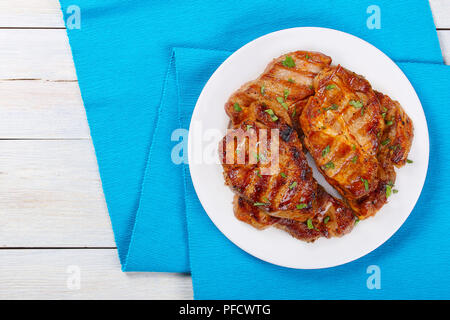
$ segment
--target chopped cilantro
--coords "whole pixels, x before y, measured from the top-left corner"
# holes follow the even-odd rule
[[[367,180],[362,178],[361,179],[361,180],[363,183],[366,191],[370,190],[369,189],[369,185]]]
[[[278,118],[274,113],[272,109],[268,109],[264,111],[269,114],[273,122],[277,121],[278,119]]]
[[[307,220],[307,226],[309,230],[314,229],[314,226],[311,218]]]
[[[352,100],[348,103],[351,105],[355,107],[356,108],[362,108],[364,106],[362,102],[360,101]]]
[[[284,61],[282,62],[283,66],[290,68],[291,68],[295,67],[295,63],[292,57],[288,56],[286,56]]]
[[[333,110],[337,110],[339,107],[338,105],[334,104],[331,105],[331,106],[323,108],[323,111]]]
[[[329,168],[334,169],[335,167],[334,163],[330,161],[331,162],[329,162],[323,166],[324,169],[328,169]]]

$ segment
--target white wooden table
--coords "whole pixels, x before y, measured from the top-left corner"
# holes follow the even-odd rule
[[[62,17],[57,0],[0,0],[0,244],[0,299],[81,299],[85,298],[112,299],[193,299],[190,275],[163,273],[121,273],[119,262],[99,177],[96,161]],[[450,65],[450,0],[430,0],[445,62]]]

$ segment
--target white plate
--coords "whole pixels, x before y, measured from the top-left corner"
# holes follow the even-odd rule
[[[331,29],[309,27],[288,29],[268,34],[249,43],[234,53],[219,67],[206,84],[197,102],[191,121],[189,136],[189,159],[191,176],[199,199],[210,218],[221,232],[236,245],[250,254],[263,260],[278,265],[292,268],[305,269],[325,268],[339,265],[358,259],[380,246],[396,232],[408,217],[420,195],[426,177],[429,155],[429,142],[427,125],[423,109],[414,89],[407,78],[392,60],[372,45],[352,35]],[[415,136],[409,158],[415,161],[397,171],[397,179],[395,187],[399,192],[391,196],[388,203],[375,216],[359,223],[351,233],[341,238],[326,239],[322,238],[313,243],[306,243],[295,239],[283,231],[272,228],[263,231],[259,231],[234,218],[232,205],[233,193],[224,184],[221,166],[217,160],[213,163],[203,160],[206,150],[217,150],[217,141],[224,135],[229,121],[224,109],[224,105],[231,94],[246,82],[257,78],[272,59],[286,53],[297,50],[321,51],[333,58],[333,64],[339,64],[367,78],[375,89],[380,91],[399,101],[413,121],[415,129]],[[202,126],[203,132],[219,130],[220,135],[215,137],[216,141],[211,142],[211,137],[198,137],[198,126]],[[332,194],[337,194],[312,165],[316,179]]]

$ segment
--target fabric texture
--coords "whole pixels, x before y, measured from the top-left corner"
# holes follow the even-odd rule
[[[418,63],[398,63],[400,67],[412,83],[423,105],[430,133],[430,157],[427,178],[420,198],[409,218],[395,235],[379,248],[362,258],[341,266],[320,270],[296,270],[275,266],[257,259],[238,248],[222,235],[203,210],[190,180],[186,178],[186,209],[188,221],[189,250],[195,298],[202,299],[214,298],[220,299],[450,299],[450,279],[446,276],[450,254],[450,239],[446,235],[450,222],[446,209],[450,203],[447,192],[450,175],[444,168],[450,159],[446,152],[450,143],[443,133],[450,122],[450,91],[446,89],[450,74],[450,66]],[[174,50],[178,79],[180,107],[185,116],[191,114],[201,90],[209,77],[202,68],[210,67],[209,74],[213,73],[227,55],[221,52],[213,52],[194,49],[178,49]],[[368,277],[367,268],[374,265],[381,269],[381,290],[369,290],[366,285]],[[182,125],[189,126],[189,119],[184,119]],[[189,171],[186,165],[187,178]]]
[[[449,74],[448,68],[444,66],[434,25],[427,1],[377,1],[381,16],[381,29],[370,30],[366,25],[372,1],[325,0],[319,3],[301,0],[277,2],[269,1],[234,1],[207,3],[203,1],[131,1],[107,0],[99,2],[80,0],[75,3],[81,11],[81,28],[68,31],[81,91],[95,148],[105,195],[123,270],[134,271],[192,272],[195,298],[262,298],[266,299],[289,298],[382,298],[430,295],[432,286],[436,295],[447,294],[448,283],[444,276],[439,283],[427,273],[445,268],[441,262],[448,258],[448,249],[439,237],[448,225],[444,212],[444,189],[438,182],[445,181],[445,173],[431,166],[425,189],[416,208],[400,231],[387,243],[371,254],[355,262],[340,267],[317,271],[291,270],[273,266],[252,257],[231,244],[214,226],[203,210],[194,192],[187,167],[172,163],[171,154],[177,137],[172,134],[179,128],[187,128],[197,98],[208,78],[229,54],[251,40],[270,32],[291,27],[316,26],[332,28],[351,33],[370,42],[399,63],[402,68],[413,83],[424,105],[431,136],[431,164],[439,167],[447,156],[432,157],[446,142],[437,134],[445,123],[440,122],[448,113],[443,106],[449,100],[445,89],[435,90],[432,85],[443,86]],[[393,287],[370,291],[365,287],[365,268],[369,263],[383,266],[385,281]],[[72,13],[73,1],[60,0],[66,21]],[[439,216],[440,222],[437,226],[432,223]],[[428,199],[434,200],[432,209]]]

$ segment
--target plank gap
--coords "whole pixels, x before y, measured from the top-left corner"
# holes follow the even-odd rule
[[[31,30],[29,29],[38,30],[64,30],[67,28],[63,27],[13,27],[7,26],[9,27],[0,27],[1,30],[19,30],[17,29],[24,30]]]
[[[91,140],[90,138],[0,138],[0,141],[86,141]]]

